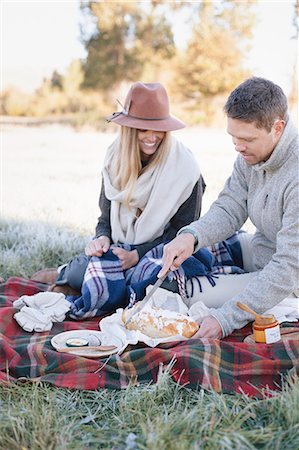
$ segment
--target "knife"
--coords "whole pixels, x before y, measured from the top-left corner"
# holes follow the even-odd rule
[[[161,285],[168,275],[170,271],[170,269],[165,275],[157,280],[150,291],[144,298],[142,301],[138,302],[138,306],[136,306],[133,310],[131,314],[127,320],[126,319],[125,325],[126,325],[132,320],[133,316],[134,316],[141,311],[148,302],[149,300]]]

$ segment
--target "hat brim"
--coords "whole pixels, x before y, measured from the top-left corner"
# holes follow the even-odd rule
[[[165,132],[178,130],[186,127],[186,124],[173,116],[170,116],[164,119],[152,120],[140,119],[131,117],[122,113],[121,113],[115,117],[109,117],[106,119],[110,122],[113,122],[118,124],[124,126],[131,128],[148,130]]]

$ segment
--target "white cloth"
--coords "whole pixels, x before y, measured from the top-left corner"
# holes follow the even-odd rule
[[[152,338],[138,331],[126,329],[122,318],[123,308],[119,308],[115,313],[102,319],[99,325],[102,332],[109,334],[113,334],[122,338],[122,340],[126,342],[124,348],[129,344],[134,345],[138,342],[142,342],[151,347],[155,347],[161,343],[170,342],[176,340],[186,340],[186,338],[179,336],[164,338]],[[161,288],[158,288],[152,297],[145,306],[144,309],[145,311],[153,306],[188,315],[188,308],[184,303],[181,297],[177,294]],[[153,287],[148,285],[147,292]]]
[[[25,331],[30,332],[34,331],[39,332],[49,331],[53,327],[53,323],[50,317],[43,313],[39,310],[28,306],[23,306],[21,310],[13,316],[17,322]]]
[[[118,150],[119,140],[114,141],[108,149],[103,170],[103,176],[106,196],[111,202],[111,208],[110,215],[113,242],[127,243],[135,245],[151,241],[162,235],[166,226],[182,204],[189,198],[195,185],[199,178],[200,172],[195,159],[191,151],[172,136],[170,149],[164,161],[159,165],[146,170],[137,180],[130,206],[130,209],[123,204],[127,192],[118,190],[113,184],[110,174],[111,163],[115,154]],[[141,214],[137,217],[137,210],[142,210]]]
[[[286,322],[294,322],[298,320],[299,318],[299,299],[296,297],[288,297],[275,306],[267,310],[264,314],[273,314],[279,323]]]
[[[147,336],[139,331],[127,330],[124,325],[122,318],[123,309],[119,308],[115,313],[102,319],[99,324],[101,331],[110,335],[115,335],[122,339],[124,343],[122,350],[129,344],[134,345],[139,342],[143,342],[150,347],[155,347],[161,343],[170,342],[174,340],[185,340],[186,338],[180,336],[165,338],[161,338],[155,339]],[[145,306],[144,310],[148,309],[154,306],[188,315],[193,318],[196,322],[200,324],[206,316],[210,315],[210,309],[200,300],[193,304],[189,308],[178,294],[177,294],[159,287],[153,296]],[[299,318],[299,298],[287,298],[280,303],[275,307],[265,312],[264,314],[274,314],[279,323],[295,321]],[[232,275],[223,275],[227,280]],[[153,286],[147,286],[147,293],[151,288]]]
[[[43,292],[30,296],[25,295],[14,301],[13,306],[21,311],[17,312],[14,316],[15,319],[24,330],[29,332],[36,331],[38,332],[47,331],[51,329],[54,322],[62,322],[65,318],[67,313],[70,309],[70,303],[65,299],[65,295],[61,293],[49,292]]]
[[[201,301],[199,301],[195,303],[189,308],[188,314],[199,324],[201,324],[201,323],[205,317],[209,315],[209,308]]]

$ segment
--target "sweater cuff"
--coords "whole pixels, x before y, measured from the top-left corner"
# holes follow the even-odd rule
[[[103,236],[106,237],[107,237],[111,240],[110,241],[112,245],[112,240],[110,235],[109,233],[104,231],[103,233],[103,231],[101,232],[96,234],[93,238],[93,240]]]
[[[190,234],[194,237],[194,252],[198,244],[198,235],[194,229],[187,226],[182,228],[178,231],[177,236],[181,234],[189,233]]]
[[[209,312],[209,314],[215,318],[219,323],[221,327],[222,331],[222,338],[223,338],[231,334],[234,330],[226,319],[224,314],[221,313],[219,309],[211,308]]]

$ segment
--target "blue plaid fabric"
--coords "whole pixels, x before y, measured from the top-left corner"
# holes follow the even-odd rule
[[[164,243],[160,244],[148,252],[139,262],[136,266],[126,271],[122,270],[119,259],[110,250],[100,258],[95,256],[91,258],[86,270],[80,297],[67,296],[67,298],[71,303],[71,318],[82,319],[104,315],[113,311],[119,307],[125,307],[129,304],[131,305],[145,297],[145,291],[147,286],[156,282],[158,273],[161,268]],[[244,273],[241,249],[237,233],[230,238],[212,246],[200,249],[183,263],[179,269],[169,275],[170,279],[184,280],[184,286],[189,279],[194,283],[200,283],[200,277],[205,276],[213,287],[216,283],[217,275],[224,274]],[[193,295],[185,290],[184,296]],[[127,243],[123,247],[129,250]]]
[[[80,319],[90,318],[96,316],[102,316],[114,310],[118,307],[123,307],[127,304],[126,283],[123,270],[122,270],[120,261],[117,256],[113,254],[110,249],[103,257],[91,257],[86,270],[82,287],[80,297],[70,296],[66,297],[71,303],[70,317]]]

